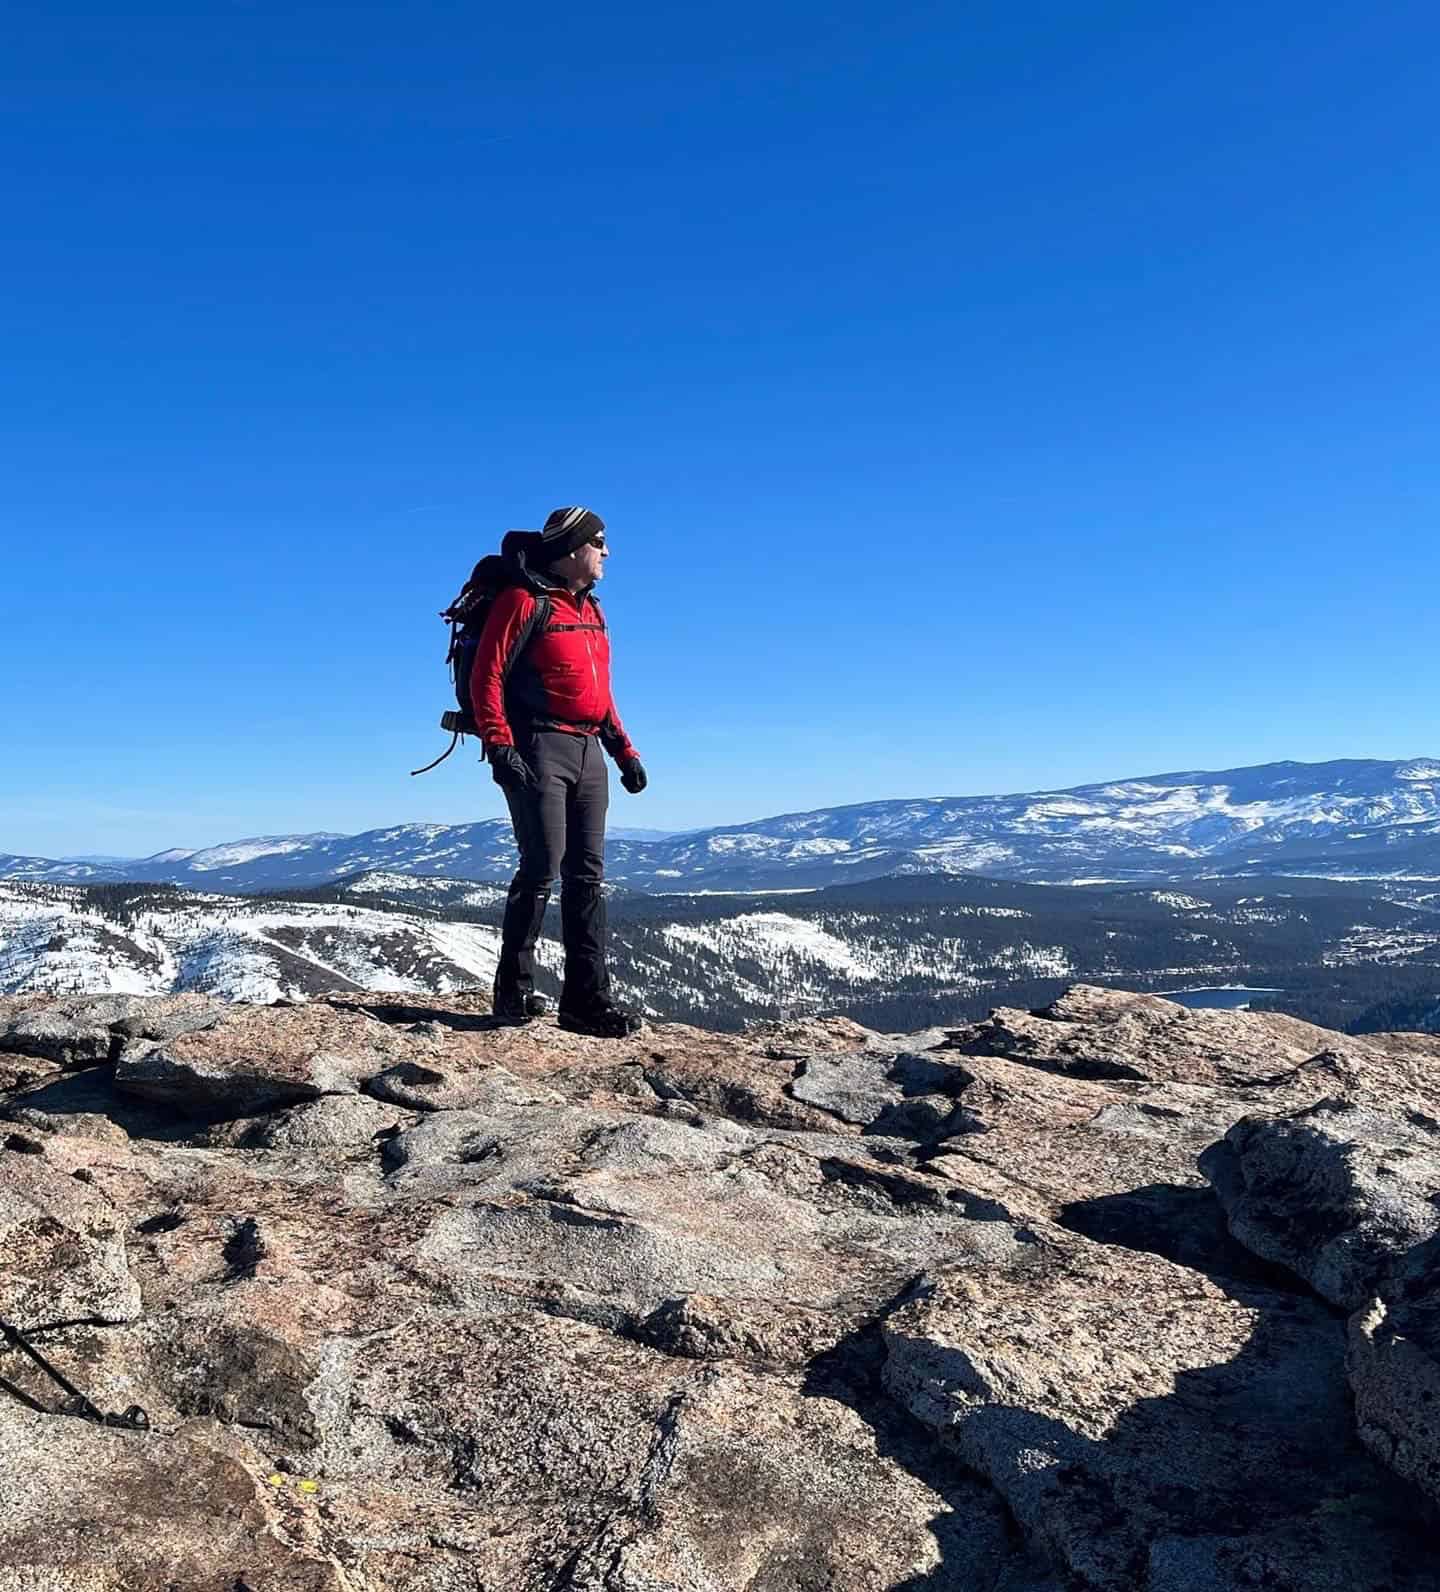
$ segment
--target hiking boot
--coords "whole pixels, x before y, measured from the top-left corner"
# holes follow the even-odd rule
[[[523,996],[515,995],[494,997],[492,1004],[492,1014],[494,1021],[503,1026],[524,1026],[536,1018],[544,1016],[548,1010],[548,1003],[543,995],[530,994]]]
[[[524,1026],[546,1010],[543,997],[509,992],[503,993],[497,991],[492,998],[492,1018],[498,1024],[504,1026]]]
[[[569,1032],[605,1039],[623,1039],[638,1033],[643,1025],[640,1015],[609,1003],[580,1012],[568,1012],[562,1008],[558,1015],[558,1026]]]

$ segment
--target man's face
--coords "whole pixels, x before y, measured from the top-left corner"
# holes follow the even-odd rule
[[[577,576],[588,585],[597,582],[603,577],[604,565],[610,551],[605,533],[599,533],[596,538],[576,550],[573,556]]]

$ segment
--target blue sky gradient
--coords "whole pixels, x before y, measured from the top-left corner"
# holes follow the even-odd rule
[[[249,835],[499,816],[502,802],[472,756],[408,779],[441,745],[443,607],[478,554],[562,502],[590,503],[610,522],[615,550],[603,592],[615,637],[617,698],[653,778],[641,800],[615,795],[614,822],[674,829],[873,798],[1055,787],[1115,776],[1296,758],[1440,755],[1433,640],[1440,488],[1440,165],[1434,160],[1440,12],[1418,5],[874,4],[584,7],[153,5],[140,12],[59,2],[10,12],[0,74],[7,246],[0,254],[0,525],[6,598],[0,636],[0,851],[140,853]]]

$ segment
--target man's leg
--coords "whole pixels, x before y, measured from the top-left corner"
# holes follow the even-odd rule
[[[502,926],[502,945],[494,983],[493,1008],[498,1016],[524,1017],[526,1000],[533,994],[534,954],[559,861],[564,854],[567,793],[569,789],[564,758],[556,759],[548,742],[565,738],[542,733],[525,739],[520,749],[538,778],[535,790],[505,790],[521,862],[509,889]]]
[[[606,951],[606,909],[603,889],[605,820],[608,807],[608,775],[600,742],[591,736],[584,739],[580,774],[570,793],[567,817],[567,843],[561,867],[561,905],[565,963],[560,1008],[562,1015],[580,1018],[612,1010]]]

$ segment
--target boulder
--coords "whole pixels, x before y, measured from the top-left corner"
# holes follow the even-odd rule
[[[125,1142],[129,1136],[124,1127],[103,1112],[82,1112],[60,1113],[36,1109],[23,1104],[5,1109],[4,1119],[43,1134],[57,1134],[115,1142]]]
[[[1360,1437],[1377,1457],[1425,1494],[1431,1505],[1440,1508],[1440,1256],[1431,1244],[1427,1270],[1432,1282],[1415,1296],[1388,1305],[1378,1298],[1355,1313],[1350,1320],[1348,1369]]]
[[[11,1053],[0,1053],[0,1098],[39,1086],[59,1073],[61,1068],[58,1062]]]
[[[65,1067],[85,1067],[110,1060],[125,1040],[164,1040],[214,1021],[226,1010],[225,1004],[211,997],[193,994],[154,996],[109,994],[67,997],[16,997],[0,1001],[0,1050],[48,1060]]]
[[[805,1021],[761,1026],[736,1040],[697,1032],[678,1024],[657,1024],[652,1027],[640,1062],[645,1090],[655,1099],[687,1103],[708,1115],[724,1117],[758,1126],[800,1131],[833,1132],[838,1128],[835,1115],[794,1097],[790,1086],[798,1065],[815,1056],[854,1050],[869,1040],[866,1031],[843,1019],[813,1019]]]
[[[1157,997],[1080,985],[1074,987],[1038,1013],[999,1008],[985,1020],[951,1032],[948,1046],[963,1055],[1003,1056],[1040,1069],[1086,1079],[1244,1085],[1264,1082],[1300,1065],[1336,1037],[1327,1031],[1277,1014],[1197,1010]]]
[[[1289,1117],[1274,1119],[1246,1117],[1201,1156],[1199,1165],[1220,1198],[1232,1234],[1256,1254],[1290,1268],[1337,1307],[1353,1312],[1377,1295],[1388,1297],[1412,1270],[1411,1252],[1440,1231],[1440,1127],[1386,1116],[1342,1100],[1328,1100]]]
[[[173,1140],[184,1137],[194,1126],[176,1112],[158,1104],[116,1094],[109,1069],[103,1066],[77,1071],[59,1071],[36,1085],[14,1091],[0,1103],[0,1117],[45,1134],[99,1138],[117,1143],[133,1137]]]
[[[245,1114],[289,1105],[328,1094],[357,1092],[360,1082],[391,1065],[405,1049],[402,1040],[383,1024],[359,1012],[337,1010],[324,1004],[272,1008],[234,1007],[210,1026],[158,1044],[139,1038],[124,1044],[116,1065],[114,1083],[119,1091],[198,1114]]]
[[[204,1136],[208,1144],[258,1150],[350,1150],[369,1147],[394,1134],[411,1119],[411,1113],[388,1102],[359,1095],[327,1095],[281,1111],[220,1125]]]

